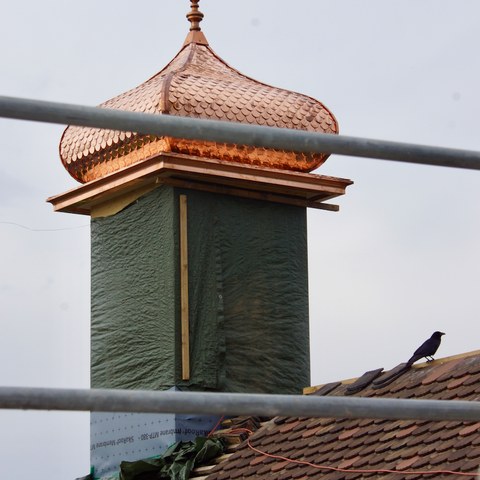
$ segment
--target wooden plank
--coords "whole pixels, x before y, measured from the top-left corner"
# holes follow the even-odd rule
[[[206,474],[207,475],[219,464],[227,460],[234,454],[232,453],[227,453],[211,459],[212,464],[197,467],[193,469],[190,475],[190,478],[197,478],[202,475]]]
[[[330,211],[339,211],[339,206],[335,204],[329,204],[291,196],[274,194],[266,192],[259,192],[251,190],[227,187],[219,185],[184,180],[170,177],[172,178],[163,179],[162,183],[173,186],[216,193],[254,199],[304,207],[308,207]]]
[[[210,473],[215,467],[217,465],[213,464],[210,464],[212,465],[207,465],[198,467],[194,469],[192,473],[197,475],[201,475]]]
[[[189,326],[188,271],[188,250],[187,227],[187,195],[180,195],[179,201],[180,225],[180,273],[181,295],[181,347],[182,369],[182,380],[190,380],[190,355]]]
[[[311,195],[316,194],[319,190],[322,192],[327,192],[335,196],[341,195],[345,193],[345,187],[337,186],[323,180],[322,177],[311,174],[300,174],[296,172],[261,171],[248,167],[243,167],[243,170],[228,168],[231,165],[212,165],[201,162],[181,163],[175,158],[170,158],[164,160],[164,169],[162,173],[163,176],[173,175],[177,177],[193,178],[202,179],[206,181],[222,184],[228,184],[234,187],[249,186],[250,188],[262,190],[271,189],[275,192],[282,193],[293,191],[300,193],[309,191]]]

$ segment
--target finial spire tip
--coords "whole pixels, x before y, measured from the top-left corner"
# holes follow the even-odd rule
[[[201,30],[200,25],[199,25],[202,20],[204,16],[202,12],[199,11],[199,0],[190,0],[191,4],[191,10],[186,16],[188,20],[191,24],[190,29],[190,31],[199,31]]]

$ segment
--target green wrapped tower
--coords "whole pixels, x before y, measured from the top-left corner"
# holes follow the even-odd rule
[[[91,215],[92,316],[91,321],[91,387],[164,390],[173,387],[195,390],[295,394],[310,383],[306,207],[336,210],[324,201],[343,194],[351,181],[308,173],[326,160],[325,153],[307,154],[239,145],[70,126],[63,134],[60,146],[61,160],[70,174],[84,185],[50,199],[56,210]],[[245,76],[226,64],[210,47],[199,25],[203,16],[194,0],[189,13],[190,31],[180,51],[164,69],[139,86],[102,104],[101,107],[271,126],[335,134],[339,130],[335,118],[321,102],[306,96],[267,85]]]

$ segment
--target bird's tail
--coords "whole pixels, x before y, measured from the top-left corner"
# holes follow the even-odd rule
[[[414,355],[406,362],[406,366],[409,367],[411,367],[415,361],[422,357],[419,357],[418,355]]]

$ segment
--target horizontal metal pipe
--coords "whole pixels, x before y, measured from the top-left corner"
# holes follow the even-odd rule
[[[480,170],[480,152],[464,150],[378,140],[276,128],[165,115],[156,115],[43,101],[0,96],[0,117],[73,125],[94,127],[189,139],[195,139],[302,152],[320,152],[412,163]]]
[[[0,409],[11,409],[127,412],[162,413],[188,413],[219,415],[293,416],[308,417],[343,418],[400,419],[428,420],[439,421],[445,420],[458,421],[480,421],[480,402],[472,401],[396,399],[390,398],[333,397],[323,396],[243,394],[223,393],[139,391],[138,390],[70,389],[15,387],[0,387]]]

